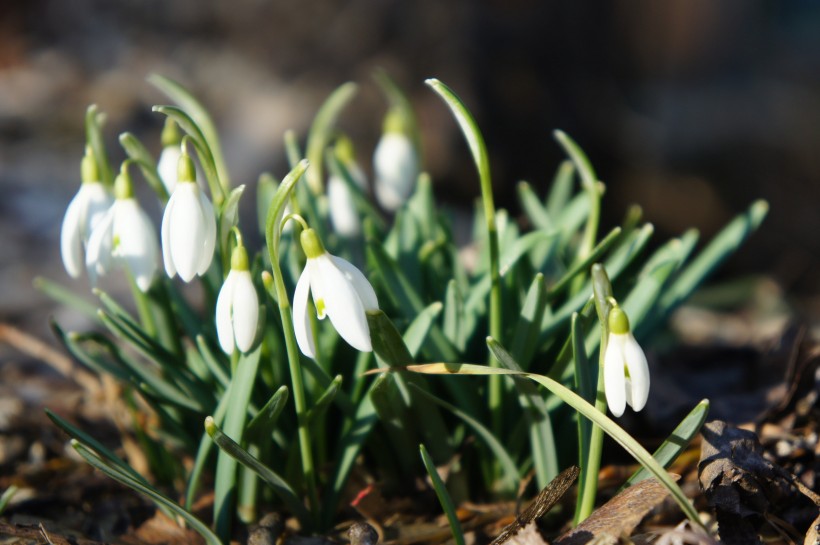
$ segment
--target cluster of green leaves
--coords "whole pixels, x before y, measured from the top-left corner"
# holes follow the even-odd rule
[[[306,143],[305,161],[293,134],[285,135],[292,171],[279,184],[273,175],[262,174],[257,189],[258,223],[242,222],[243,229],[258,228],[269,246],[255,256],[251,272],[266,300],[258,345],[249,353],[227,357],[219,350],[213,324],[214,299],[228,268],[231,240],[227,232],[238,223],[238,203],[244,187],[231,188],[213,121],[197,100],[175,82],[155,76],[150,79],[177,104],[154,109],[178,122],[195,150],[217,209],[219,230],[218,258],[202,281],[203,308],[193,308],[175,282],[159,277],[145,298],[135,291],[136,316],[104,292],[98,292],[99,309],[45,279],[38,282],[44,290],[94,317],[101,328],[88,333],[64,332],[56,323],[53,330],[75,358],[94,371],[115,377],[126,388],[126,399],[136,410],[146,406],[158,416],[149,429],[135,419],[135,432],[152,466],[152,482],[86,433],[51,413],[51,418],[74,439],[74,447],[91,464],[151,498],[165,512],[184,519],[211,543],[227,542],[235,515],[245,522],[256,520],[258,502],[279,504],[312,530],[331,527],[349,490],[349,477],[356,464],[387,485],[400,485],[428,470],[444,503],[482,496],[512,496],[529,470],[543,485],[589,451],[590,421],[621,443],[646,469],[636,480],[650,473],[668,485],[685,510],[692,508],[664,471],[702,424],[708,404],[700,403],[653,457],[594,406],[601,327],[596,316],[591,265],[602,264],[638,338],[645,338],[758,226],[766,212],[766,203],[757,202],[697,254],[695,230],[648,251],[653,226],[641,223],[640,209],[632,208],[621,225],[598,237],[602,186],[583,151],[565,133],[555,133],[568,158],[559,166],[547,197],[539,197],[525,181],[518,186],[523,215],[520,219],[494,207],[487,155],[480,132],[463,103],[439,81],[427,82],[446,102],[464,133],[481,181],[482,201],[476,210],[473,244],[457,247],[449,212],[437,205],[430,176],[421,174],[413,194],[392,219],[381,213],[330,150],[337,135],[336,119],[358,90],[354,83],[342,85],[319,110]],[[278,220],[286,203],[317,231],[330,252],[360,265],[378,293],[381,310],[368,313],[374,353],[358,353],[340,340],[330,324],[317,325],[317,359],[297,358],[286,344],[292,327],[282,312],[304,265],[296,225],[280,239]],[[345,180],[365,224],[361,238],[338,237],[330,227],[323,175],[329,171]],[[127,132],[119,139],[162,201],[167,199],[149,151]],[[211,474],[215,493],[213,530],[193,517],[189,510]],[[106,176],[111,176],[97,112],[89,109],[87,138]],[[392,105],[410,110],[409,103],[384,73],[376,78]],[[273,255],[285,290],[277,290],[269,280]],[[446,491],[433,468],[449,465]],[[457,377],[453,374],[487,375],[487,379]],[[375,368],[406,372],[364,373]],[[194,459],[189,470],[180,461]],[[182,505],[170,499],[183,494]]]

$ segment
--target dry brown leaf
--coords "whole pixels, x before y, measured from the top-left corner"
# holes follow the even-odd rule
[[[616,542],[620,536],[629,536],[634,529],[649,512],[669,496],[668,490],[655,479],[646,479],[624,490],[595,511],[576,528],[558,538],[553,545],[578,545],[609,540]]]

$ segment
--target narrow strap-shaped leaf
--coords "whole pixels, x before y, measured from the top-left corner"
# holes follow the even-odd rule
[[[466,318],[465,313],[463,296],[455,279],[451,279],[448,283],[445,293],[445,310],[442,327],[444,333],[450,341],[458,350],[463,351],[466,344],[466,337],[463,330],[465,325]]]
[[[18,492],[19,488],[14,485],[10,485],[0,496],[0,515],[1,517],[14,495]]]
[[[79,333],[73,332],[65,333],[53,319],[50,324],[55,336],[61,341],[72,356],[92,370],[100,374],[108,374],[125,383],[136,385],[131,379],[131,375],[116,358],[114,352],[110,349],[111,344],[108,339],[97,333]],[[93,351],[83,345],[87,343],[94,343],[100,348],[104,348],[112,358],[107,358],[97,351]]]
[[[256,376],[260,359],[261,348],[257,347],[253,352],[241,355],[235,369],[231,387],[229,391],[231,398],[225,417],[224,424],[225,433],[240,443],[243,439],[251,392]],[[233,499],[235,492],[237,473],[236,459],[223,452],[218,455],[215,479],[214,504],[214,523],[216,534],[226,540],[230,534],[231,522],[233,518]]]
[[[291,512],[304,524],[308,523],[310,519],[309,515],[303,504],[288,483],[276,473],[250,454],[221,430],[215,423],[213,417],[205,417],[205,429],[216,445],[225,453],[241,464],[253,470],[261,478],[270,485],[273,490]]]
[[[323,169],[322,164],[323,154],[329,143],[332,136],[332,131],[338,116],[344,108],[356,94],[358,87],[354,82],[347,82],[339,87],[327,98],[318,111],[309,132],[306,149],[306,157],[313,167],[307,174],[307,183],[313,194],[318,195],[323,193]]]
[[[148,150],[136,136],[129,132],[125,132],[119,135],[119,141],[129,158],[135,161],[152,190],[154,191],[163,203],[167,202],[169,195],[159,175],[157,168],[157,162]]]
[[[91,147],[98,167],[98,171],[102,182],[109,188],[113,186],[114,179],[113,174],[105,147],[105,140],[102,131],[102,126],[106,117],[104,113],[100,112],[96,104],[92,104],[86,109],[85,126],[87,144]]]
[[[512,352],[515,360],[527,368],[537,348],[540,330],[547,307],[546,290],[543,274],[537,273],[533,279],[523,303],[513,337]]]
[[[420,296],[412,286],[394,260],[389,256],[380,242],[370,238],[367,245],[368,256],[375,262],[387,292],[398,308],[403,310],[407,318],[412,319],[425,308]],[[454,360],[457,356],[456,351],[438,326],[434,324],[431,328],[429,336],[429,347],[433,349],[435,359]]]
[[[709,409],[709,401],[705,399],[697,404],[653,454],[654,458],[665,468],[669,468],[672,464],[698,434],[708,415]],[[624,489],[652,476],[647,469],[642,467],[631,476],[624,485]]]
[[[198,125],[212,155],[216,170],[225,190],[230,190],[230,185],[228,173],[222,154],[218,132],[212,119],[207,110],[190,92],[177,82],[169,78],[152,73],[147,80],[161,90],[179,105]]]
[[[281,385],[276,391],[269,400],[250,421],[246,427],[245,434],[249,441],[255,441],[262,436],[271,434],[281,413],[285,408],[289,395],[287,386]]]
[[[566,206],[569,201],[572,194],[575,169],[573,162],[568,160],[563,160],[559,165],[556,170],[549,193],[545,202],[545,208],[547,213],[550,218],[558,218],[560,213]]]
[[[548,291],[548,299],[551,300],[558,294],[562,292],[579,274],[585,273],[593,263],[599,260],[603,255],[607,251],[618,241],[622,233],[621,227],[615,227],[580,261],[573,266],[567,273],[550,287]]]
[[[329,407],[338,393],[342,383],[342,375],[337,375],[322,394],[308,411],[307,418],[310,423],[313,423],[319,420]]]
[[[198,155],[199,161],[209,185],[213,202],[216,207],[220,207],[225,197],[226,192],[220,177],[211,148],[200,126],[190,117],[186,111],[175,106],[160,105],[153,107],[153,111],[161,113],[173,119],[187,134],[191,139]]]
[[[438,316],[444,306],[439,302],[433,302],[422,310],[408,327],[403,336],[404,343],[407,347],[411,357],[415,358],[421,348]]]
[[[456,545],[465,545],[465,542],[462,528],[457,516],[455,508],[444,483],[441,479],[432,460],[423,444],[420,444],[419,449],[423,463],[431,480],[432,485],[450,525],[451,529]]]
[[[733,219],[700,253],[695,259],[680,275],[665,293],[660,306],[667,315],[692,293],[708,275],[712,272],[750,236],[760,225],[768,212],[769,206],[766,201],[758,200],[753,203],[746,212]]]
[[[215,353],[208,344],[207,339],[202,335],[198,335],[196,338],[197,347],[203,361],[210,372],[222,386],[227,387],[230,382],[230,378],[227,373],[223,364],[219,360],[220,356]]]
[[[515,463],[505,448],[495,437],[492,432],[479,421],[464,411],[410,382],[409,386],[412,391],[435,403],[449,411],[474,430],[489,449],[502,468],[501,489],[509,493],[515,492],[519,484],[520,478]]]
[[[73,309],[96,322],[98,319],[96,305],[85,299],[79,296],[73,291],[48,279],[41,277],[35,277],[33,281],[33,287],[45,294],[60,304]]]
[[[519,200],[526,215],[533,224],[535,228],[549,232],[553,231],[555,227],[546,209],[542,204],[530,185],[525,181],[520,181],[517,186],[517,191]]]
[[[222,541],[202,522],[189,512],[145,482],[135,479],[129,474],[121,471],[116,467],[110,465],[77,440],[72,440],[72,446],[89,464],[115,480],[145,495],[172,518],[178,516],[185,520],[191,527],[203,537],[208,545],[223,545]]]
[[[191,471],[188,477],[185,498],[185,508],[192,509],[199,487],[201,478],[210,454],[214,445],[213,441],[206,431],[203,431]],[[231,384],[224,393],[215,410],[212,417],[217,424],[222,424],[229,405],[230,398],[230,390]]]

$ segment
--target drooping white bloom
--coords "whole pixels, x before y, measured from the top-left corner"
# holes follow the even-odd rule
[[[222,350],[227,354],[232,354],[236,347],[242,352],[248,352],[253,345],[256,334],[259,316],[259,300],[249,271],[247,253],[244,247],[240,245],[234,249],[231,261],[231,269],[218,295],[216,306],[216,324],[218,339]]]
[[[373,162],[375,179],[375,194],[379,203],[384,209],[392,211],[397,210],[408,199],[414,188],[419,171],[419,160],[416,148],[407,131],[407,123],[402,117],[401,112],[391,111],[387,115],[383,134],[375,150]]]
[[[334,229],[339,235],[350,237],[358,235],[361,231],[361,220],[355,204],[354,197],[349,187],[340,176],[333,174],[329,177],[327,186],[329,206],[329,216]],[[335,147],[336,155],[358,187],[364,190],[367,183],[365,174],[355,161],[352,144],[348,138],[340,138]]]
[[[312,295],[319,319],[323,319],[328,316],[333,326],[345,341],[358,350],[368,352],[373,350],[365,311],[378,309],[378,301],[374,290],[366,278],[354,265],[343,259],[327,253],[317,235],[312,229],[307,229],[301,233],[301,243],[307,257],[306,266],[297,283],[293,299],[293,320],[297,342],[301,351],[308,357],[315,358],[316,350],[310,318],[308,311],[308,293]]]
[[[96,284],[98,277],[107,273],[113,264],[120,264],[128,269],[139,289],[144,292],[148,290],[158,267],[159,250],[156,231],[150,219],[133,196],[133,192],[129,175],[125,166],[115,182],[116,200],[93,230],[89,239],[86,256],[86,266],[92,287]]]
[[[96,162],[89,147],[82,161],[82,183],[78,192],[71,201],[66,211],[61,228],[61,256],[67,273],[74,278],[78,278],[82,272],[84,261],[83,252],[93,229],[113,203],[113,195],[100,181]]]
[[[647,402],[650,384],[649,370],[646,356],[630,331],[627,315],[616,305],[609,313],[608,322],[610,331],[604,356],[604,386],[608,407],[615,417],[619,417],[623,414],[627,403],[634,411],[641,411]]]
[[[177,272],[182,280],[187,282],[197,275],[202,275],[208,270],[213,257],[216,239],[216,221],[213,206],[195,182],[195,170],[191,158],[183,152],[179,161],[179,175],[177,184],[166,206],[163,217],[161,231],[163,261],[167,275],[172,278]]]

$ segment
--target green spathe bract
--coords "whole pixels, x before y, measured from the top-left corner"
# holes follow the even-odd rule
[[[111,477],[146,495],[171,517],[181,517],[211,545],[230,542],[236,522],[252,523],[263,504],[296,516],[305,532],[324,532],[338,523],[341,504],[353,491],[350,474],[374,474],[398,488],[428,474],[457,541],[464,539],[454,509],[465,500],[513,499],[521,477],[534,468],[540,487],[568,465],[581,465],[576,522],[595,509],[602,437],[608,433],[644,467],[630,482],[652,475],[664,484],[689,518],[699,524],[689,501],[665,471],[704,422],[708,402],[697,405],[653,456],[606,416],[602,365],[612,335],[628,335],[647,347],[655,330],[761,223],[768,205],[758,200],[699,252],[694,229],[671,241],[651,244],[654,230],[633,206],[621,224],[600,230],[604,188],[584,151],[567,135],[557,130],[555,138],[568,157],[558,167],[546,197],[525,181],[518,185],[525,218],[520,222],[495,206],[485,140],[467,106],[440,80],[427,83],[445,103],[438,115],[455,117],[476,167],[482,198],[476,210],[472,262],[466,264],[445,210],[435,198],[436,181],[425,172],[414,178],[391,217],[384,216],[353,172],[351,148],[336,125],[358,86],[344,83],[319,109],[307,140],[307,160],[295,132],[284,135],[291,170],[282,178],[262,175],[255,206],[239,207],[245,186],[232,187],[214,123],[201,103],[176,82],[155,75],[150,80],[175,103],[154,108],[168,124],[165,144],[178,146],[182,177],[169,197],[149,149],[128,132],[120,135],[120,144],[170,213],[183,202],[175,239],[191,244],[163,244],[169,274],[182,273],[202,296],[194,304],[190,291],[163,274],[133,294],[136,312],[99,289],[92,303],[51,281],[37,280],[41,290],[96,321],[99,331],[74,332],[51,326],[70,354],[93,373],[110,375],[122,385],[124,402],[131,412],[152,411],[151,419],[136,414],[135,436],[147,459],[151,475],[141,475],[88,434],[52,415],[53,421],[72,437],[79,455]],[[103,143],[102,114],[92,105],[86,115],[87,154],[81,169],[86,193],[70,209],[65,248],[69,272],[80,272],[92,214],[113,198],[114,179]],[[384,72],[375,77],[388,101],[391,134],[401,133],[420,165],[420,132],[409,100]],[[360,229],[333,233],[323,172],[327,171],[349,192],[348,206]],[[205,523],[190,513],[202,494],[213,494],[215,507]],[[258,226],[265,248],[241,241],[238,227]],[[237,285],[240,274],[244,296],[220,307],[221,291]],[[215,205],[205,205],[190,152],[194,154]],[[578,447],[556,439],[554,431],[578,426]],[[313,304],[308,297],[309,269],[317,263]],[[361,319],[351,320],[347,306],[360,298]],[[257,292],[270,296],[271,306],[251,302]],[[356,330],[355,348],[344,341],[352,324]],[[372,292],[372,301],[355,290],[365,282]],[[319,322],[325,313],[337,315],[333,327]],[[259,219],[239,217],[246,208],[258,210]],[[172,238],[171,223],[161,231],[163,242]],[[435,467],[448,466],[448,478],[440,479]],[[302,345],[311,347],[308,358],[299,351]],[[185,496],[185,508],[170,498]],[[355,143],[362,157],[372,152]],[[259,321],[246,319],[254,307]],[[124,180],[117,189],[130,194]],[[489,366],[453,362],[490,362]]]

